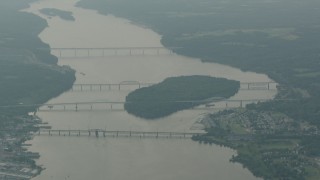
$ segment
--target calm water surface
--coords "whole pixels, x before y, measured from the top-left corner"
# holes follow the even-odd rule
[[[92,179],[99,180],[109,179],[114,180],[123,180],[127,179],[136,180],[150,179],[155,180],[210,180],[214,179],[225,180],[235,179],[242,180],[257,179],[247,169],[243,169],[242,165],[228,162],[236,152],[228,148],[200,144],[187,139],[159,139],[83,137],[50,137],[42,136],[33,138],[30,150],[40,152],[41,158],[36,162],[47,169],[34,180],[50,179],[59,180],[63,179],[84,180]],[[75,7],[76,0],[44,0],[35,3],[27,10],[46,19],[49,25],[40,35],[41,39],[52,47],[72,47],[83,48],[116,47],[155,47],[162,46],[160,42],[160,36],[149,29],[139,27],[126,20],[110,16],[103,16],[91,10],[87,10]],[[176,55],[162,55],[158,56],[146,55],[128,56],[123,55],[119,56],[109,56],[101,58],[59,58],[59,65],[68,65],[77,71],[77,78],[76,83],[118,83],[124,81],[159,82],[168,77],[186,75],[207,75],[237,80],[244,82],[272,81],[265,75],[248,72],[243,72],[238,69],[212,63],[203,63],[199,60]],[[109,111],[97,111],[39,112],[38,116],[51,125],[53,129],[77,129],[100,128],[111,130],[171,131],[190,132],[200,132],[201,125],[197,122],[209,111],[203,110],[186,110],[158,120],[149,121],[132,116],[123,111]],[[66,92],[48,103],[63,102],[108,101],[124,101],[127,94],[135,88],[127,86],[121,92],[114,88],[108,91],[97,92]],[[57,17],[48,17],[38,13],[41,8],[55,8],[73,12],[76,21],[66,21]],[[241,91],[231,99],[271,99],[277,91]],[[58,56],[57,52],[51,52]]]

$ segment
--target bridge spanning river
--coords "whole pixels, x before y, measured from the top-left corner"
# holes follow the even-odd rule
[[[167,132],[161,131],[157,132],[151,131],[114,131],[99,129],[77,130],[70,130],[54,129],[56,130],[48,129],[40,129],[39,131],[35,133],[35,135],[44,136],[85,136],[106,137],[130,137],[151,138],[190,138],[194,136],[198,136],[206,133],[184,132]]]
[[[60,103],[42,104],[38,110],[39,111],[87,111],[110,110],[115,111],[124,110],[124,105],[133,102],[117,101],[93,101],[91,102],[70,102]],[[173,102],[178,104],[185,103],[193,103],[196,105],[203,104],[190,109],[197,110],[222,109],[239,108],[244,107],[248,104],[268,101],[270,99],[247,99],[239,100],[225,99],[217,97],[206,100],[198,101],[187,100],[185,101],[169,101],[168,104]],[[216,106],[216,102],[218,105],[220,106]]]
[[[90,83],[74,84],[72,87],[71,91],[76,92],[101,91],[118,90],[122,90],[126,88],[124,87],[132,87],[137,88],[148,87],[156,84],[158,83],[149,83],[134,81],[122,81],[124,82],[116,83]],[[240,90],[277,90],[277,83],[275,82],[269,81],[271,82],[240,82]]]
[[[89,101],[87,102],[67,102],[59,103],[37,104],[28,104],[8,105],[0,106],[0,108],[4,109],[8,108],[31,107],[39,107],[36,111],[77,111],[110,110],[115,111],[120,110],[124,110],[124,105],[133,102],[119,101]],[[193,100],[177,101],[168,101],[168,103],[193,103],[198,106],[190,109],[197,110],[222,109],[239,108],[244,107],[248,104],[255,103],[270,101],[270,99],[225,99],[221,97],[216,97],[208,99],[197,101]],[[297,99],[276,99],[273,101],[297,101]],[[161,101],[164,102],[166,101]]]
[[[140,56],[149,55],[153,56],[166,55],[172,55],[174,54],[174,50],[179,49],[181,49],[181,47],[131,47],[114,47],[92,48],[83,48],[71,47],[67,48],[59,47],[54,47],[52,48],[42,48],[39,50],[50,50],[52,54],[56,55],[60,58],[80,58],[97,57],[118,56]]]

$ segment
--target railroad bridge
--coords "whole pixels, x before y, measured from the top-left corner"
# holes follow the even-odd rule
[[[91,47],[87,48],[69,47],[68,48],[58,47],[54,47],[52,48],[41,48],[38,50],[50,50],[52,54],[56,55],[60,58],[80,58],[97,57],[118,56],[140,56],[149,55],[153,56],[166,55],[173,55],[175,50],[180,49],[182,48],[180,47],[166,47],[168,48],[162,47],[109,47],[95,48]]]
[[[125,87],[129,87],[128,86],[136,88],[146,87],[151,86],[158,83],[151,82],[153,83],[147,82],[132,81],[134,80],[130,81],[123,81],[119,83],[86,83],[74,84],[72,87],[71,91],[78,92],[96,91],[117,90],[122,90],[124,86]],[[277,90],[277,83],[272,81],[268,81],[270,82],[240,82],[240,90]]]
[[[37,112],[50,111],[77,111],[75,112],[82,111],[124,111],[124,105],[132,102],[118,101],[91,101],[89,102],[69,102],[59,103],[43,104],[38,108]],[[227,109],[245,107],[245,105],[252,103],[264,102],[270,99],[245,99],[241,100],[235,99],[234,100],[230,99],[225,99],[221,97],[214,97],[216,98],[211,98],[207,100],[195,101],[190,100],[182,101],[170,101],[171,104],[173,102],[178,104],[181,103],[185,103],[204,104],[190,109],[195,110],[199,110],[222,109],[229,108]],[[220,103],[220,106],[216,107],[216,103]]]

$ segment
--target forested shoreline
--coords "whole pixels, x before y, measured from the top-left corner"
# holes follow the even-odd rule
[[[23,167],[33,169],[36,175],[41,172],[42,168],[36,165],[34,159],[40,156],[36,153],[30,152],[23,146],[24,142],[31,139],[31,132],[38,129],[35,125],[42,122],[36,117],[27,113],[31,112],[35,112],[39,105],[34,104],[42,104],[71,88],[75,78],[75,71],[66,66],[57,66],[58,58],[50,54],[49,45],[42,42],[38,36],[42,30],[46,28],[47,24],[46,20],[30,13],[20,11],[27,8],[33,0],[19,1],[21,0],[2,0],[0,8],[0,105],[0,139],[2,143],[0,146],[0,163],[9,164],[15,167]],[[0,178],[4,177],[1,173]]]
[[[71,87],[75,79],[75,71],[66,66],[58,66],[57,64],[58,58],[50,54],[49,45],[42,42],[38,36],[40,33],[47,25],[45,20],[33,14],[21,11],[21,9],[27,8],[29,3],[34,1],[30,1],[7,0],[2,2],[0,23],[1,23],[0,30],[0,64],[1,62],[0,70],[1,76],[0,80],[1,86],[0,106],[7,106],[35,104],[41,104],[58,95]],[[36,106],[29,108],[15,108],[14,113],[19,113],[23,114],[29,111],[35,110]],[[2,108],[0,112],[9,114],[13,110],[7,108]],[[10,17],[10,21],[8,21],[8,17]]]

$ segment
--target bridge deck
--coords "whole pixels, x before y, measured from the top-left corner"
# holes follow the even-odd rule
[[[90,83],[74,84],[71,89],[71,92],[81,92],[100,91],[121,90],[128,90],[128,86],[136,89],[138,88],[147,87],[157,84],[158,83],[147,83],[135,81],[123,81],[125,82],[115,83]],[[240,82],[240,90],[266,90],[270,91],[271,90],[277,90],[277,83],[275,82],[269,81],[271,82]]]
[[[150,47],[146,47],[140,46],[142,47],[127,46],[129,47],[82,47],[84,48],[76,47],[58,47],[46,48],[42,48],[40,49],[49,50],[128,50],[133,49],[131,50],[138,49],[170,49],[180,49],[183,47],[164,47],[158,46]]]
[[[112,47],[88,48],[68,47],[64,48],[58,47],[54,47],[52,48],[39,48],[39,50],[44,50],[51,51],[51,53],[61,58],[91,58],[98,57],[117,56],[121,56],[126,55],[124,56],[151,55],[172,55],[174,54],[174,50],[182,48],[180,47],[167,47],[169,48],[161,47]]]
[[[61,130],[57,129],[53,130],[49,129],[41,129],[35,134],[37,135],[44,136],[42,135],[49,136],[91,136],[100,137],[98,136],[105,137],[109,136],[114,137],[139,137],[143,138],[152,137],[158,138],[162,137],[171,138],[190,138],[194,136],[204,135],[206,133],[184,132],[167,132],[161,131],[157,132],[149,131],[114,131],[97,129],[81,130]]]

